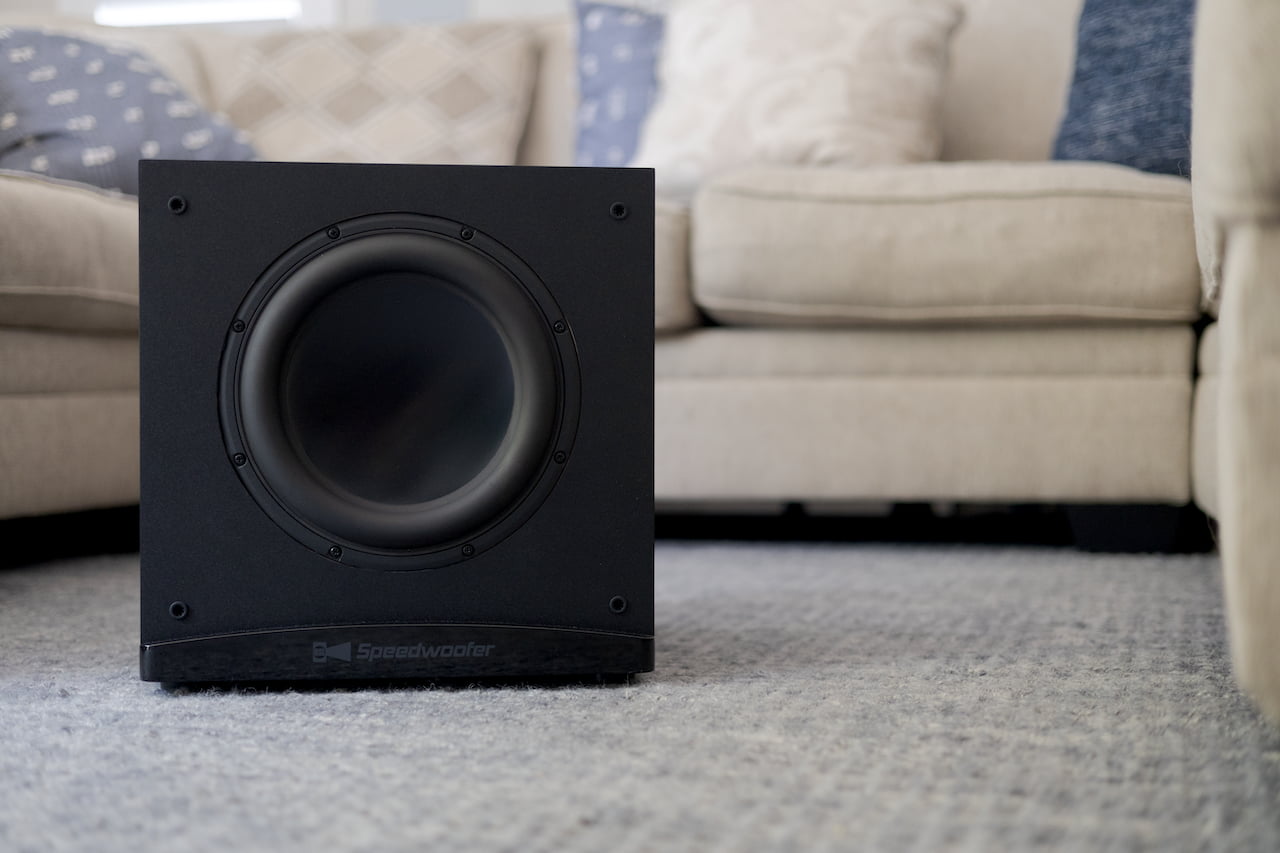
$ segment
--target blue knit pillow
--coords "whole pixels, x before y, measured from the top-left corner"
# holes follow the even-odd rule
[[[196,104],[146,56],[131,48],[30,29],[0,28],[0,168],[33,172],[137,194],[137,161],[147,158],[248,160],[256,153],[231,127]]]
[[[1189,176],[1190,153],[1192,33],[1195,9],[1195,0],[1086,0],[1079,22],[1076,66],[1065,116],[1056,139],[1053,156],[1059,160],[1093,160],[1124,164],[1144,171]]]
[[[657,63],[664,33],[664,16],[630,6],[577,0],[579,105],[577,131],[576,158],[577,165],[624,166],[631,160],[637,146],[640,132],[657,92]]]

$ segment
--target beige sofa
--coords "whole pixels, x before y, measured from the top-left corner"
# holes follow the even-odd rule
[[[705,186],[691,207],[662,202],[657,226],[656,497],[661,506],[763,508],[791,501],[826,508],[885,501],[1187,504],[1191,497],[1193,363],[1200,294],[1187,181],[1101,164],[1046,163],[1070,75],[1078,0],[1034,4],[974,1],[955,44],[944,118],[944,163],[868,170],[764,169],[734,173]],[[6,176],[3,233],[24,265],[5,264],[7,298],[0,313],[7,344],[35,364],[67,364],[67,376],[40,378],[6,358],[4,470],[0,517],[108,504],[135,498],[132,375],[134,314],[132,201]],[[205,105],[254,122],[262,111],[246,99],[241,38],[146,31],[112,32],[149,50]],[[530,24],[538,73],[516,161],[559,165],[572,160],[573,56],[568,22]],[[278,121],[267,139],[255,139],[265,157],[287,159],[306,141],[308,156],[334,157],[311,125],[280,133]],[[1197,478],[1203,504],[1213,507],[1213,477]],[[30,314],[32,282],[49,316]],[[50,235],[62,231],[66,251],[50,252]]]
[[[1198,506],[1224,517],[1234,631],[1247,682],[1279,714],[1280,688],[1266,616],[1280,611],[1269,570],[1274,494],[1255,474],[1269,434],[1250,430],[1276,413],[1257,401],[1275,396],[1250,366],[1274,334],[1252,320],[1269,317],[1256,261],[1268,252],[1267,229],[1235,218],[1239,207],[1265,217],[1275,201],[1239,192],[1214,196],[1216,232],[1201,234],[1205,253],[1224,232],[1230,266],[1221,358],[1216,327],[1197,341],[1205,310],[1188,181],[1101,164],[1046,163],[1070,78],[1078,0],[971,0],[954,49],[944,111],[944,163],[863,170],[764,168],[731,173],[704,186],[690,206],[661,201],[656,226],[656,499],[660,508],[757,510],[795,502],[826,512],[890,501]],[[136,227],[132,200],[7,174],[0,188],[0,518],[124,504],[137,500]],[[530,81],[510,162],[556,165],[571,162],[574,111],[572,33],[567,20],[510,25],[527,44]],[[213,109],[244,115],[245,80],[229,72],[245,37],[188,32],[114,32],[151,52],[192,95]],[[1219,498],[1217,397],[1224,398],[1225,477]],[[267,158],[290,158],[287,135],[255,140]],[[1262,28],[1210,18],[1256,35]],[[1214,137],[1224,156],[1238,149]]]

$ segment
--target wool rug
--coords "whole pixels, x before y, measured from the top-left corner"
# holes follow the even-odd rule
[[[1280,734],[1259,717],[1231,680],[1216,556],[1088,555],[1058,548],[796,543],[659,542],[655,548],[658,669],[621,686],[469,686],[313,691],[267,690],[167,691],[137,679],[137,556],[86,558],[0,570],[0,850],[417,851],[885,850],[1272,851],[1280,850]]]

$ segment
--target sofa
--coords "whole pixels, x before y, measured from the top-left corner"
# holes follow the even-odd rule
[[[1203,315],[1188,181],[1107,164],[1046,162],[1071,72],[1077,0],[1058,0],[1031,8],[1013,2],[972,2],[954,44],[942,118],[942,162],[862,169],[746,168],[712,180],[691,200],[659,200],[655,294],[656,501],[662,508],[758,511],[794,502],[828,512],[886,502],[1188,505],[1216,507],[1212,452],[1192,449],[1196,324]],[[8,173],[3,180],[7,267],[3,315],[7,368],[1,517],[116,504],[136,499],[133,371],[136,227],[130,198]],[[263,112],[290,110],[277,86],[267,106],[244,71],[244,42],[253,41],[257,73],[274,75],[271,38],[136,30],[109,32],[153,55],[197,100],[249,127],[264,159],[358,159],[380,153],[375,146],[354,150],[306,110],[264,122]],[[553,165],[573,162],[573,27],[553,21],[511,26],[536,82],[511,145],[489,145],[481,161]],[[64,365],[66,375],[41,375],[30,365]],[[62,22],[63,29],[103,34],[91,25]],[[452,151],[433,151],[430,159],[447,163]]]
[[[945,80],[939,161],[860,168],[746,167],[716,176],[689,198],[659,200],[655,231],[655,500],[659,511],[757,513],[794,505],[829,515],[900,503],[1199,508],[1222,524],[1234,639],[1245,682],[1273,714],[1280,714],[1280,682],[1267,615],[1280,612],[1269,570],[1274,494],[1256,467],[1274,411],[1258,402],[1270,380],[1254,370],[1254,352],[1265,352],[1267,295],[1259,271],[1269,231],[1241,220],[1234,203],[1263,219],[1273,202],[1244,185],[1202,220],[1193,216],[1193,182],[1104,163],[1048,161],[1072,72],[1079,0],[967,0]],[[109,36],[146,50],[196,100],[246,128],[264,159],[388,159],[564,165],[573,163],[575,92],[574,28],[566,19],[333,34],[293,69],[271,64],[305,34],[248,35],[188,30],[112,30]],[[8,171],[0,179],[0,519],[123,505],[138,501],[136,201],[118,193]],[[337,110],[290,103],[288,86],[266,86],[256,74],[321,79],[355,51],[387,57],[388,68],[410,77],[447,31],[450,56],[467,55],[487,75],[523,80],[492,113],[465,118],[422,150],[397,149],[413,128],[345,125]],[[40,25],[96,37],[105,32],[85,22],[5,15],[0,26]],[[1215,274],[1219,251],[1249,259],[1228,268],[1223,333],[1212,322],[1222,289]],[[1220,133],[1204,143],[1207,157],[1239,153]],[[1264,33],[1223,15],[1216,26]],[[363,98],[382,97],[370,81]]]

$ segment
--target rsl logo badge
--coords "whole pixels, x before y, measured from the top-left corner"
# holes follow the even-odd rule
[[[312,643],[312,663],[325,663],[330,659],[350,662],[352,658],[351,642],[347,642],[335,645],[329,645],[323,641]]]

